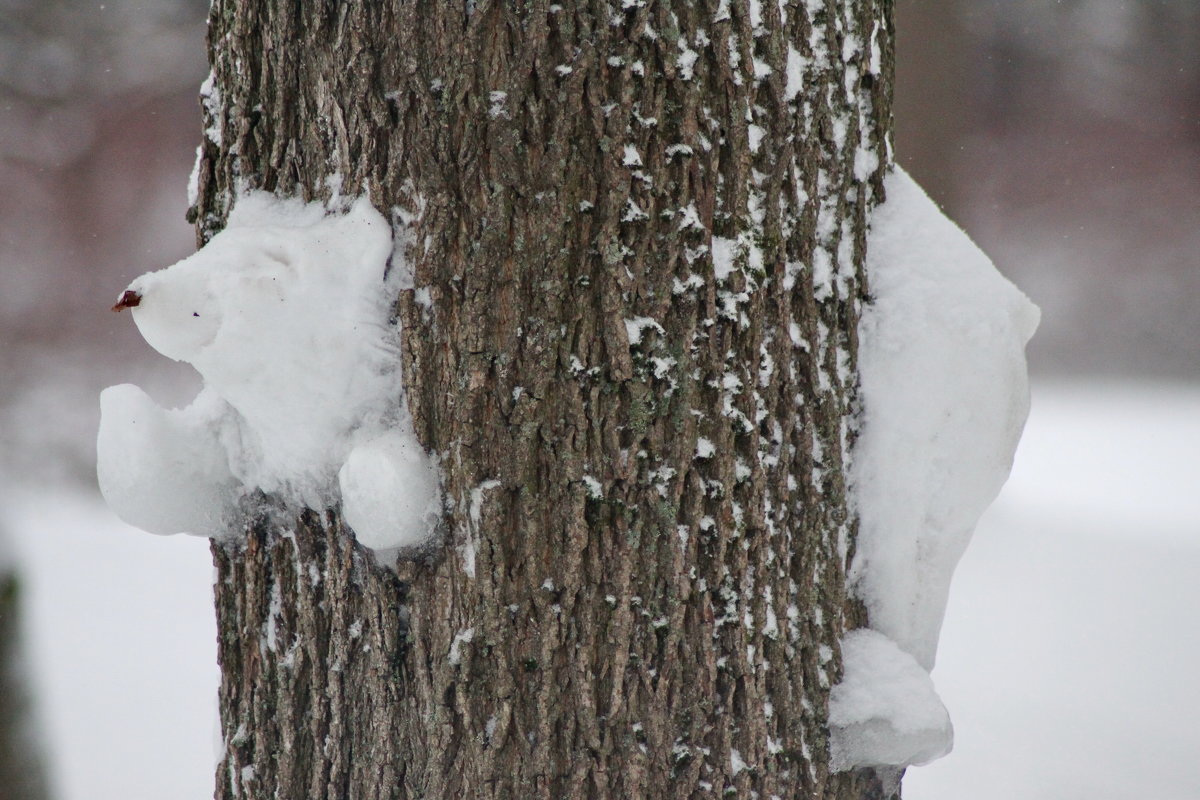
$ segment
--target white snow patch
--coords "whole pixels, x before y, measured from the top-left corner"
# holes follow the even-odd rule
[[[868,68],[869,72],[873,75],[878,75],[882,72],[881,55],[881,50],[878,39],[880,28],[879,22],[875,21],[870,38],[870,54]]]
[[[842,43],[842,62],[849,64],[853,60],[855,56],[862,48],[857,36],[852,33],[845,36]]]
[[[427,311],[432,309],[433,303],[431,293],[428,287],[415,288],[413,295],[414,302],[415,302]]]
[[[187,200],[189,208],[197,204],[199,197],[199,176],[203,154],[203,150],[202,146],[197,146],[192,170],[190,172],[187,184]]]
[[[819,300],[825,300],[833,295],[834,277],[834,266],[832,258],[827,249],[818,245],[813,251],[812,276],[815,298]]]
[[[677,59],[676,63],[681,79],[686,80],[691,80],[694,75],[694,66],[700,56],[696,51],[691,49],[683,38],[679,38],[677,43],[680,53]]]
[[[735,256],[737,244],[734,240],[728,238],[713,236],[711,245],[714,275],[719,282],[728,278],[735,268]]]
[[[637,345],[641,342],[644,330],[648,328],[655,329],[661,336],[665,333],[660,323],[649,317],[638,317],[625,320],[625,324],[627,335],[630,345]]]
[[[379,550],[417,545],[425,540],[434,526],[440,509],[440,498],[437,470],[414,436],[409,432],[389,430],[354,447],[338,474],[344,516],[360,544]]]
[[[199,92],[201,102],[210,119],[210,123],[204,132],[206,137],[215,145],[220,146],[223,141],[221,121],[221,111],[223,106],[220,91],[217,86],[214,74],[211,70],[200,87]]]
[[[808,61],[794,46],[789,44],[787,59],[787,78],[785,92],[786,99],[790,101],[794,100],[804,88],[804,74],[809,65]]]
[[[603,497],[603,488],[601,483],[594,477],[590,475],[583,475],[582,480],[585,486],[588,496],[593,499],[599,499]]]
[[[386,270],[389,259],[396,260],[390,224],[364,198],[350,204],[347,214],[332,213],[319,203],[304,203],[254,191],[239,198],[225,228],[200,251],[170,267],[136,278],[123,295],[145,340],[163,355],[192,364],[202,375],[204,388],[189,407],[178,412],[161,410],[135,386],[113,387],[102,394],[102,416],[97,445],[99,483],[106,498],[121,518],[155,533],[189,532],[212,536],[224,531],[240,494],[254,488],[320,510],[338,501],[338,473],[356,448],[363,448],[343,472],[343,490],[348,480],[357,518],[371,527],[426,507],[437,483],[436,472],[420,450],[407,415],[397,354],[398,330],[390,320],[395,278],[405,269]],[[416,529],[384,537],[378,529],[359,533],[371,541],[418,539]]]
[[[649,219],[649,216],[631,197],[627,199],[625,210],[621,218],[621,222],[630,222],[643,221]]]
[[[693,203],[689,203],[687,207],[680,210],[681,219],[679,225],[679,229],[693,228],[699,230],[704,230],[705,226],[701,220],[698,212]]]
[[[856,180],[863,181],[868,180],[878,167],[879,163],[878,154],[872,149],[868,147],[860,146],[856,149],[854,165],[854,175]]]
[[[747,770],[748,766],[737,749],[731,748],[730,753],[730,765],[731,773],[735,776],[741,772]]]
[[[456,666],[461,664],[462,658],[461,648],[464,643],[471,643],[475,635],[475,630],[473,627],[457,632],[452,642],[448,654],[448,660],[451,666]]]
[[[759,125],[752,124],[748,126],[748,143],[751,152],[756,152],[760,149],[761,142],[765,135],[765,130]]]
[[[263,625],[263,634],[262,643],[269,652],[277,652],[278,623],[282,614],[282,594],[278,582],[272,584],[271,591],[271,596],[267,618]]]
[[[458,547],[465,574],[473,578],[476,574],[477,541],[476,530],[481,523],[483,503],[485,499],[485,493],[501,486],[501,481],[494,479],[490,479],[481,483],[471,490],[471,497],[468,511],[469,525],[464,543]]]
[[[951,575],[977,521],[1005,481],[1028,410],[1028,390],[1024,346],[1038,325],[1039,311],[933,203],[908,175],[897,168],[885,181],[887,201],[873,212],[867,250],[868,285],[872,296],[861,317],[859,363],[863,417],[853,468],[853,481],[861,525],[851,578],[868,608],[871,627],[890,638],[928,670],[933,666]]]
[[[953,746],[953,728],[948,714],[937,694],[926,670],[910,655],[885,636],[873,630],[859,629],[846,634],[842,641],[843,679],[831,689],[829,706],[830,746],[830,766],[836,772],[859,767],[924,765],[948,753]]]
[[[751,25],[752,29],[756,29],[761,28],[763,24],[761,6],[760,0],[749,0],[748,7]]]
[[[849,120],[848,116],[844,115],[834,116],[831,121],[833,138],[838,149],[841,150],[845,145]]]
[[[210,391],[204,390],[187,409],[164,410],[137,386],[125,384],[107,388],[100,394],[101,422],[97,442],[99,488],[110,506],[122,520],[152,533],[169,534],[186,530],[203,536],[216,536],[226,530],[232,514],[237,482],[230,470],[220,434],[228,422],[228,406]]]

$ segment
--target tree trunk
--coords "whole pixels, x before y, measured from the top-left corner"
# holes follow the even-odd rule
[[[845,491],[867,211],[879,197],[890,132],[891,0],[536,2],[309,2],[214,0],[208,33],[215,91],[208,96],[195,216],[202,241],[219,229],[239,186],[310,198],[368,191],[376,207],[413,222],[414,287],[397,298],[408,399],[420,439],[440,460],[446,504],[440,544],[383,566],[355,542],[336,510],[259,509],[241,544],[215,543],[224,749],[217,798],[870,798],[890,792],[872,772],[829,773],[826,699],[840,675],[839,637],[864,621],[844,584],[855,528]]]
[[[26,668],[22,655],[20,628],[21,589],[16,567],[5,562],[4,553],[0,553],[0,800],[42,800],[48,796],[39,743],[31,713]],[[0,541],[0,548],[7,546],[7,542]]]

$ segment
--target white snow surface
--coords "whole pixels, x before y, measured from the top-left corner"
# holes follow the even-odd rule
[[[204,391],[185,409],[163,409],[136,385],[124,384],[107,388],[100,395],[102,421],[97,442],[97,477],[102,494],[126,522],[153,533],[168,534],[188,530],[199,535],[216,536],[223,532],[231,520],[232,502],[238,485],[229,468],[227,455],[219,433],[229,418],[227,405],[209,391]]]
[[[360,543],[377,550],[417,545],[427,538],[435,523],[440,507],[440,496],[436,470],[415,437],[403,431],[390,430],[355,447],[350,453],[338,476],[345,518]]]
[[[952,573],[978,520],[1005,482],[1028,410],[1028,387],[1024,347],[1038,325],[1039,311],[937,207],[907,174],[898,168],[885,181],[886,201],[873,211],[867,249],[867,274],[871,302],[864,307],[859,328],[862,423],[854,460],[853,487],[861,523],[851,575],[855,590],[868,606],[871,627],[889,638],[927,670],[932,668]]]
[[[954,754],[907,775],[905,797],[909,800],[1130,800],[1193,800],[1200,797],[1200,727],[1195,722],[1200,703],[1200,500],[1200,384],[1145,384],[1075,381],[1035,384],[1030,418],[1015,460],[1013,476],[983,521],[955,576],[934,678],[956,721]]]
[[[948,753],[952,747],[953,730],[948,713],[938,696],[928,672],[910,655],[885,636],[873,630],[861,629],[847,633],[842,642],[843,680],[831,690],[829,711],[831,768],[837,772],[859,767],[924,765]]]
[[[403,454],[421,451],[405,409],[397,349],[399,329],[390,319],[397,278],[405,274],[402,252],[394,253],[391,226],[364,198],[348,204],[346,213],[253,191],[239,198],[224,229],[197,253],[165,269],[136,278],[128,288],[141,297],[131,314],[145,340],[163,355],[195,366],[205,386],[191,407],[166,412],[134,386],[114,387],[104,392],[97,450],[100,485],[106,499],[122,519],[156,533],[188,532],[212,536],[222,531],[242,491],[258,489],[319,510],[338,502],[338,473],[357,446],[366,448],[347,471],[352,495],[346,513],[368,525],[368,541],[413,543],[419,537],[406,511],[425,507],[436,478],[429,460]],[[388,535],[381,528],[402,519],[408,527]],[[384,472],[376,476],[365,474],[370,465]],[[371,489],[393,493],[366,498]]]
[[[219,727],[215,700],[219,681],[212,593],[212,565],[206,542],[197,539],[169,540],[140,534],[119,521],[92,494],[40,485],[6,493],[0,525],[13,532],[21,579],[21,627],[39,744],[44,743],[52,796],[64,800],[153,800],[212,797],[214,766],[213,731]]]

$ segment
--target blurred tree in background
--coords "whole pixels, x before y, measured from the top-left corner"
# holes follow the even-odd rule
[[[47,797],[45,775],[29,704],[29,694],[25,684],[19,627],[20,581],[12,564],[0,553],[0,800],[42,800]],[[0,551],[8,547],[4,532],[0,530]]]
[[[94,485],[91,445],[96,425],[95,396],[113,370],[150,362],[135,332],[106,318],[111,295],[132,276],[187,254],[195,243],[184,217],[186,176],[193,158],[199,115],[195,92],[204,75],[203,20],[208,4],[202,0],[170,0],[149,4],[120,1],[84,4],[65,0],[0,0],[0,213],[0,375],[0,466],[27,478]]]
[[[1200,61],[1200,5],[1191,0],[903,0],[897,3],[897,156],[997,262],[998,266],[1043,307],[1043,323],[1029,350],[1036,373],[1194,379],[1200,358],[1200,264]]]

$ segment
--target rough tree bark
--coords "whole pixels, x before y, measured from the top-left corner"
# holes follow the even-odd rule
[[[855,524],[847,506],[845,470],[854,408],[855,328],[863,287],[865,215],[879,197],[890,122],[891,0],[563,0],[547,2],[213,0],[208,39],[213,72],[193,215],[202,242],[219,229],[239,187],[312,197],[368,192],[377,207],[414,220],[415,286],[397,298],[410,407],[423,443],[440,457],[446,502],[441,545],[383,567],[355,543],[335,508],[303,511],[261,504],[242,544],[215,543],[224,751],[217,798],[866,798],[888,793],[871,771],[831,775],[827,763],[826,699],[840,672],[839,636],[864,620],[844,587]]]

